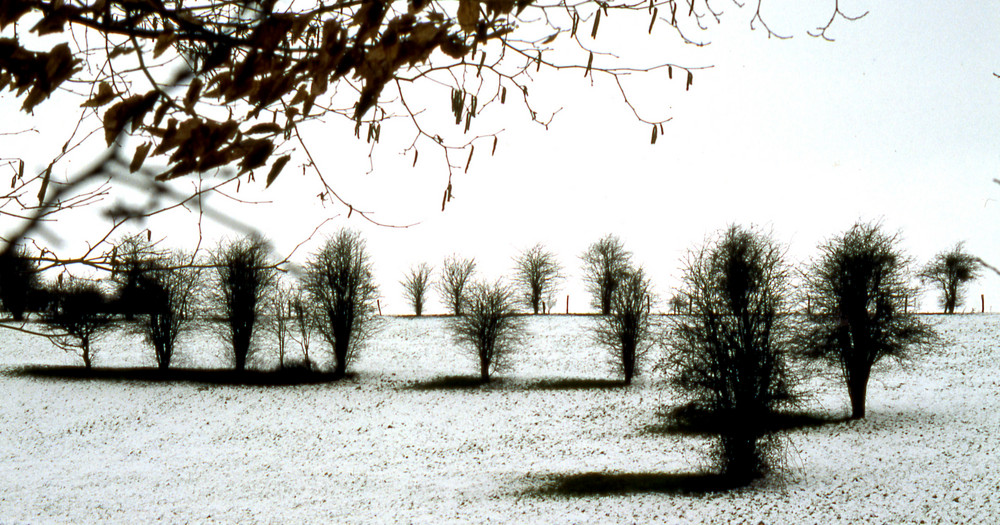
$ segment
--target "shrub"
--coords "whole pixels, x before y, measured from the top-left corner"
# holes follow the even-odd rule
[[[920,276],[922,281],[934,283],[941,293],[940,303],[945,313],[951,314],[964,303],[964,285],[979,277],[980,263],[978,258],[966,252],[963,243],[959,242],[951,250],[938,253],[921,271]]]
[[[596,338],[598,342],[610,348],[624,378],[625,384],[630,384],[638,369],[639,361],[645,354],[650,342],[650,323],[651,285],[642,268],[627,271],[612,297],[610,313],[600,319],[596,332]]]
[[[93,358],[95,352],[94,343],[113,328],[112,316],[109,312],[109,302],[96,283],[72,277],[63,279],[52,294],[47,308],[43,313],[43,321],[57,332],[49,338],[55,345],[65,351],[77,354],[82,358],[87,369],[92,368]]]
[[[581,257],[584,263],[584,278],[588,290],[592,296],[592,305],[603,315],[608,315],[611,310],[612,298],[615,290],[631,266],[631,253],[625,249],[623,243],[617,236],[608,235],[591,244]]]
[[[546,304],[551,303],[555,292],[555,288],[562,279],[562,269],[557,260],[555,254],[546,250],[541,244],[537,244],[532,247],[521,252],[515,259],[516,282],[522,291],[523,302],[535,314],[546,312]]]
[[[190,259],[179,253],[172,253],[147,266],[141,307],[140,311],[144,312],[141,330],[146,341],[153,346],[158,369],[169,369],[174,353],[175,344],[179,336],[193,318],[193,309],[195,298],[199,296],[201,269],[188,264]]]
[[[688,409],[720,424],[711,426],[720,432],[718,455],[723,474],[737,483],[745,483],[765,473],[778,457],[767,425],[777,407],[791,398],[785,362],[795,340],[794,318],[782,314],[789,301],[788,270],[783,261],[783,249],[767,236],[755,230],[732,226],[717,238],[689,255],[684,268],[683,293],[690,300],[690,316],[677,317],[669,338],[671,349],[667,364],[675,373],[673,383],[688,402]]]
[[[405,297],[413,308],[416,316],[421,316],[423,312],[424,307],[431,282],[432,267],[426,263],[421,263],[418,265],[410,268],[409,272],[401,283],[403,287]]]
[[[346,374],[347,367],[355,351],[374,329],[374,319],[378,290],[373,277],[372,266],[364,239],[356,231],[342,230],[327,241],[308,264],[303,285],[309,295],[317,317],[317,329],[331,347],[335,358],[334,376],[340,378]]]
[[[470,286],[465,299],[466,311],[453,319],[451,328],[458,343],[467,345],[467,349],[472,351],[479,364],[480,380],[485,383],[490,381],[491,374],[506,365],[509,354],[523,338],[523,324],[515,313],[515,294],[511,288],[500,281],[491,283],[477,282]]]
[[[9,312],[15,320],[20,321],[24,319],[25,312],[33,307],[34,300],[40,293],[37,260],[32,257],[27,248],[22,245],[9,245],[0,255],[0,297],[3,307]]]
[[[445,259],[442,268],[440,280],[437,285],[439,291],[442,297],[442,301],[450,309],[452,314],[457,316],[463,314],[463,301],[465,297],[465,288],[475,271],[476,264],[474,259],[463,259],[454,254]]]
[[[839,368],[848,389],[853,419],[864,418],[868,382],[874,365],[886,357],[905,357],[910,349],[926,345],[936,340],[933,330],[907,311],[907,305],[918,291],[910,285],[910,260],[899,250],[899,236],[886,234],[878,223],[856,223],[846,233],[821,245],[819,259],[813,263],[807,278],[808,294],[813,305],[808,355],[828,360]]]
[[[244,370],[253,349],[253,339],[259,327],[258,322],[266,305],[266,301],[276,281],[276,271],[269,261],[267,243],[259,237],[248,237],[240,240],[220,244],[212,258],[216,273],[216,280],[214,284],[214,297],[226,323],[221,334],[230,345],[236,370]]]

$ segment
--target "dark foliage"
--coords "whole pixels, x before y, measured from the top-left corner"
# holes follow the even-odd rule
[[[541,244],[537,244],[515,256],[515,276],[516,282],[522,292],[524,304],[528,306],[534,314],[545,313],[547,304],[552,302],[555,292],[555,288],[562,279],[562,269],[554,253],[545,249]]]
[[[515,315],[515,295],[512,289],[500,281],[491,283],[477,282],[470,286],[465,299],[466,309],[463,314],[454,318],[451,328],[458,343],[466,345],[473,353],[479,363],[480,379],[484,383],[489,382],[492,373],[504,366],[511,352],[523,339],[523,322]]]
[[[440,279],[437,284],[438,290],[442,297],[442,301],[447,305],[453,315],[463,315],[463,302],[465,298],[466,287],[475,271],[475,259],[463,259],[454,254],[445,259],[442,268]]]
[[[335,360],[334,374],[341,377],[346,374],[348,365],[356,349],[368,338],[375,327],[375,315],[378,290],[373,277],[372,265],[364,240],[357,231],[342,230],[326,242],[322,249],[312,257],[307,266],[303,286],[309,296],[316,318],[318,331],[331,347]]]
[[[38,262],[31,255],[27,248],[21,245],[7,247],[0,255],[0,298],[3,306],[17,322],[23,320],[26,312],[39,306],[38,300],[42,294],[38,273]]]
[[[405,297],[414,310],[415,315],[419,317],[423,314],[424,307],[431,284],[431,278],[432,270],[431,266],[426,263],[421,263],[418,265],[410,268],[409,272],[401,283],[403,287]]]
[[[923,268],[919,275],[922,281],[931,283],[941,291],[940,303],[945,313],[953,314],[956,308],[964,305],[964,286],[969,282],[978,278],[981,265],[979,259],[965,251],[964,244],[960,242],[950,250],[937,253],[932,261]]]
[[[639,361],[643,358],[650,343],[650,325],[651,285],[642,268],[637,268],[626,272],[612,295],[610,313],[599,319],[595,334],[598,342],[611,349],[615,362],[623,376],[625,384],[631,384],[633,377],[637,374]]]
[[[691,315],[678,317],[669,338],[671,349],[667,365],[675,373],[674,383],[688,403],[698,411],[727,423],[720,431],[721,443],[718,453],[722,473],[740,483],[745,483],[765,473],[779,457],[766,423],[778,406],[791,399],[785,361],[795,339],[791,317],[783,314],[789,300],[788,275],[782,248],[766,235],[755,230],[732,226],[700,250],[690,253],[684,269],[683,292],[690,300]]]
[[[820,245],[820,258],[814,262],[807,277],[808,292],[812,306],[811,325],[808,342],[810,356],[827,359],[841,371],[851,400],[852,418],[864,418],[867,387],[873,365],[887,357],[903,358],[911,349],[925,346],[933,342],[936,336],[932,328],[907,311],[907,305],[918,293],[911,284],[910,261],[899,249],[899,236],[885,233],[878,223],[856,223],[844,234]]]
[[[266,301],[276,281],[276,271],[269,261],[269,246],[264,240],[256,237],[249,237],[221,244],[211,258],[216,272],[214,287],[215,301],[224,319],[223,337],[230,344],[235,368],[240,371],[244,370],[253,349],[253,339],[258,328],[258,322],[266,305]]]
[[[592,305],[603,315],[608,315],[611,311],[611,306],[613,294],[631,266],[632,254],[624,248],[624,244],[617,236],[608,235],[591,244],[581,256],[583,261],[584,278],[588,290],[592,296]]]
[[[92,368],[95,342],[113,328],[113,318],[109,311],[109,302],[96,283],[71,277],[63,280],[51,295],[51,299],[47,308],[43,313],[43,321],[56,332],[49,338],[54,344],[65,351],[75,353],[82,358],[87,369]]]
[[[161,308],[156,295],[160,293],[158,280],[153,274],[155,269],[161,267],[160,260],[165,256],[149,242],[146,236],[138,234],[124,237],[115,243],[109,256],[111,268],[111,278],[115,285],[114,309],[124,315],[126,320],[133,320],[136,314],[152,313],[151,308]]]

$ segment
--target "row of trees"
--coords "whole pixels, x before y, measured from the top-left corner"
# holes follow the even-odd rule
[[[649,279],[616,237],[608,236],[593,244],[583,256],[595,305],[603,309],[594,333],[595,340],[611,349],[626,384],[632,381],[646,352],[657,343],[667,351],[663,365],[686,404],[677,417],[707,421],[720,434],[719,455],[725,475],[742,482],[766,473],[775,455],[773,425],[777,412],[797,401],[789,360],[800,357],[826,360],[839,371],[849,394],[852,418],[864,418],[868,381],[874,366],[887,357],[901,358],[936,341],[934,331],[906,308],[918,291],[912,284],[911,260],[900,251],[898,236],[888,234],[877,224],[860,223],[820,246],[820,254],[804,275],[804,287],[812,308],[807,315],[792,313],[796,292],[783,247],[759,229],[733,226],[717,234],[685,259],[681,294],[688,299],[687,315],[675,316],[667,329],[657,334],[649,315],[654,300]],[[52,341],[65,349],[78,351],[89,368],[93,340],[110,327],[114,316],[136,318],[161,368],[168,368],[178,334],[190,319],[202,272],[210,271],[208,294],[237,369],[244,369],[262,325],[273,332],[282,364],[288,345],[298,343],[309,367],[309,337],[318,333],[334,358],[334,375],[342,378],[357,347],[374,331],[377,291],[364,239],[356,232],[342,229],[311,256],[294,286],[278,286],[278,270],[269,258],[266,242],[251,237],[221,245],[203,265],[188,256],[159,252],[143,238],[131,237],[118,244],[111,256],[117,301],[112,306],[95,282],[72,278],[60,280],[43,310],[43,319],[57,330]],[[521,290],[501,280],[473,280],[474,261],[450,256],[438,286],[458,312],[450,326],[456,340],[476,356],[484,383],[523,341],[524,318],[516,314],[517,302],[545,296],[546,284],[559,276],[558,267],[537,262],[552,257],[538,245],[518,257],[519,283],[539,267],[548,282]],[[975,277],[978,265],[958,247],[939,256],[941,272],[925,266],[921,276],[951,275],[959,284]],[[430,267],[421,264],[409,277],[429,287]],[[945,300],[955,306],[958,287]],[[31,264],[22,261],[17,268],[30,270]]]

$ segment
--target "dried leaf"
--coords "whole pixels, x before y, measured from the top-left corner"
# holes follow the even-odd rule
[[[466,166],[465,167],[464,172],[467,173],[474,153],[474,149],[475,147],[473,144],[470,148],[470,152],[468,157]]]
[[[266,188],[270,186],[274,181],[283,169],[290,159],[291,155],[285,155],[279,158],[273,163],[271,168],[267,176],[266,184]]]
[[[98,87],[98,92],[91,98],[82,104],[81,107],[89,107],[93,108],[100,107],[105,105],[120,95],[114,91],[108,82],[102,81]]]
[[[601,10],[597,10],[591,36],[592,39],[596,39],[596,38],[601,17]]]
[[[656,125],[655,124],[651,127],[653,127],[651,140],[651,144],[655,144],[657,139],[658,129]]]
[[[687,72],[686,90],[687,92],[691,86],[693,82],[693,75],[691,71]]]
[[[150,142],[146,142],[137,148],[129,167],[130,173],[133,173],[139,170],[142,166],[146,158],[152,144]]]
[[[37,195],[40,204],[44,203],[44,200],[47,190],[49,184],[52,167],[51,162],[45,170],[42,175],[42,183],[39,191]]]
[[[283,130],[281,126],[276,123],[260,123],[251,127],[246,133],[249,134],[272,134],[280,132]]]
[[[176,34],[172,31],[163,32],[158,36],[154,48],[153,58],[157,58],[164,52],[172,46],[177,39]]]

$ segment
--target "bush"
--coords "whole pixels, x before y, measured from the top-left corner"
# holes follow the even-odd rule
[[[437,286],[443,301],[455,316],[462,315],[463,311],[463,301],[465,297],[465,288],[475,271],[476,264],[474,259],[462,259],[455,255],[451,255],[445,259],[442,268],[440,280]]]
[[[43,313],[43,321],[57,332],[49,337],[53,344],[67,352],[75,353],[82,358],[87,369],[92,368],[93,358],[95,352],[94,343],[113,328],[112,316],[109,312],[109,302],[96,283],[72,277],[63,279],[52,294],[47,308]]]
[[[766,235],[754,230],[733,226],[698,251],[690,253],[685,265],[682,292],[690,301],[691,315],[677,318],[669,337],[671,349],[667,364],[674,372],[674,384],[688,403],[689,410],[719,422],[720,438],[718,457],[724,475],[738,483],[745,483],[766,473],[778,456],[767,423],[778,406],[791,399],[785,361],[797,336],[793,318],[783,312],[789,302],[788,270],[783,261],[783,249]]]
[[[625,249],[623,243],[617,236],[608,235],[591,244],[581,257],[584,263],[584,278],[588,290],[592,296],[592,305],[603,315],[608,315],[611,311],[611,305],[613,294],[626,273],[631,267],[631,253]]]
[[[945,313],[954,314],[956,308],[961,306],[964,302],[964,285],[979,277],[980,263],[978,258],[966,252],[963,243],[959,242],[951,250],[938,253],[922,270],[920,274],[921,280],[933,283],[941,292],[940,303]]]
[[[223,337],[231,346],[235,368],[240,371],[244,370],[253,350],[253,339],[259,327],[258,322],[266,305],[266,301],[276,281],[276,271],[269,261],[269,247],[263,239],[256,237],[249,237],[236,241],[220,244],[212,258],[217,278],[214,284],[214,298],[224,318]]]
[[[427,296],[431,282],[432,267],[426,263],[421,263],[418,265],[410,268],[409,272],[401,283],[403,287],[405,297],[413,308],[416,316],[418,317],[422,315]]]
[[[309,296],[317,317],[317,329],[331,347],[335,358],[334,376],[341,379],[346,373],[347,367],[355,351],[367,338],[374,328],[374,320],[378,290],[373,277],[372,266],[365,242],[358,232],[342,230],[328,240],[322,249],[316,253],[308,264],[303,285]]]
[[[867,386],[873,366],[886,357],[905,357],[910,349],[926,345],[936,340],[933,330],[907,311],[907,305],[918,293],[910,284],[910,260],[899,250],[899,236],[886,234],[877,223],[857,223],[845,233],[821,245],[819,259],[813,263],[806,280],[812,308],[808,355],[828,360],[839,369],[848,388],[853,419],[864,418]]]
[[[201,268],[190,266],[188,258],[179,253],[168,254],[159,261],[149,263],[145,271],[141,313],[144,312],[141,330],[146,341],[153,346],[158,369],[169,369],[174,353],[175,344],[179,336],[192,319],[195,298],[199,296]]]
[[[451,328],[458,343],[466,345],[478,361],[481,381],[485,383],[490,381],[491,374],[506,365],[509,354],[522,341],[524,328],[520,318],[515,315],[515,294],[511,288],[500,281],[491,283],[477,282],[471,285],[465,298],[466,311],[453,319]]]
[[[610,348],[624,378],[625,384],[630,384],[638,369],[639,361],[645,354],[650,342],[650,325],[651,285],[641,267],[627,272],[612,296],[610,313],[599,320],[596,333],[597,342]]]
[[[41,295],[39,281],[37,260],[32,257],[27,248],[22,245],[9,245],[0,255],[0,297],[3,307],[9,312],[15,320],[20,321],[24,319],[25,312],[33,308],[36,298]]]
[[[534,314],[545,313],[547,303],[551,303],[555,293],[555,288],[562,279],[562,269],[557,260],[555,254],[546,250],[541,244],[537,244],[521,253],[515,258],[516,281],[522,292],[523,301]]]
[[[111,278],[115,285],[115,297],[114,302],[115,310],[123,315],[128,320],[133,320],[136,314],[149,313],[149,308],[154,306],[155,297],[149,295],[158,293],[158,284],[153,272],[160,267],[160,260],[164,255],[153,246],[145,236],[137,234],[122,238],[114,244],[111,253],[107,255],[111,268]]]

